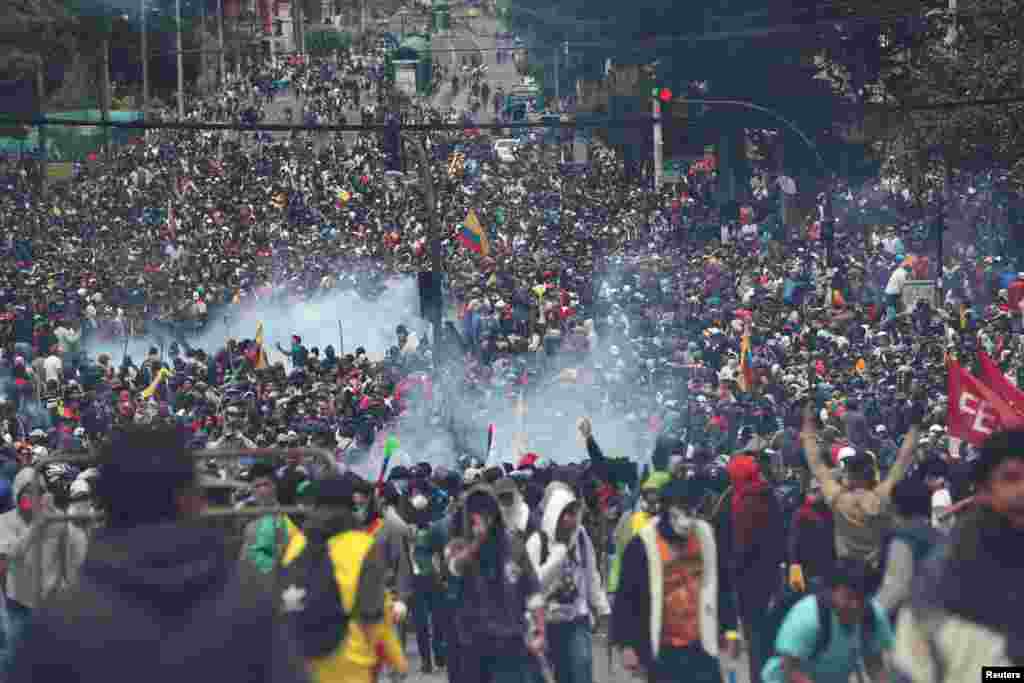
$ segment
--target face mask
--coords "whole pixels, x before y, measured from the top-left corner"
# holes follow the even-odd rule
[[[678,508],[674,508],[669,511],[669,520],[672,528],[675,533],[680,536],[684,536],[688,534],[693,525],[694,519],[684,510]]]
[[[367,506],[363,505],[364,506],[354,506],[352,510],[354,519],[357,524],[364,524],[367,518]]]

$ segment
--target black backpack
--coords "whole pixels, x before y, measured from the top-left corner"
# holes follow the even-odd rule
[[[318,658],[330,655],[342,644],[347,630],[349,617],[344,608],[326,538],[321,538],[310,535],[307,539],[307,544],[299,556],[282,570],[281,583],[282,612],[299,646],[300,651],[305,658]]]
[[[826,590],[814,594],[818,612],[819,627],[814,648],[808,659],[813,661],[822,655],[827,649],[831,641],[832,620],[831,615],[832,609],[830,593]],[[792,607],[807,595],[793,591],[786,587],[781,596],[770,605],[768,612],[766,633],[771,635],[771,647],[774,652],[778,633],[787,615]],[[876,628],[876,614],[870,600],[866,600],[860,634],[863,653],[863,645],[870,642]]]

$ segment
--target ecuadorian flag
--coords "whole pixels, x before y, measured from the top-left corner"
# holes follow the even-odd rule
[[[462,228],[458,236],[459,241],[467,248],[483,256],[488,256],[490,251],[489,242],[487,235],[478,218],[474,209],[470,209],[465,220]]]
[[[738,383],[742,391],[749,393],[752,389],[754,382],[750,336],[749,330],[744,333],[741,342]]]

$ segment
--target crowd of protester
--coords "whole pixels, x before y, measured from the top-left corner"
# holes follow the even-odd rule
[[[946,359],[985,351],[1016,384],[1024,279],[999,256],[998,241],[948,244],[939,300],[910,308],[903,304],[906,282],[936,277],[930,242],[914,224],[906,197],[887,190],[833,187],[837,238],[822,235],[820,217],[781,221],[788,178],[770,182],[745,205],[716,206],[714,174],[696,170],[683,181],[652,191],[608,149],[595,144],[586,168],[564,164],[541,142],[521,146],[517,163],[499,162],[484,136],[437,130],[424,135],[430,170],[405,160],[407,177],[429,171],[437,188],[449,318],[438,335],[400,325],[387,349],[310,348],[297,333],[286,347],[255,336],[201,347],[212,324],[258,306],[298,307],[340,290],[376,301],[392,295],[395,279],[430,270],[429,219],[420,184],[395,181],[379,133],[266,135],[167,128],[149,131],[82,168],[73,183],[40,191],[29,173],[12,162],[4,167],[0,205],[8,267],[0,273],[3,457],[0,550],[6,575],[3,672],[33,680],[108,676],[111,663],[95,656],[110,642],[141,645],[117,665],[145,676],[155,661],[209,678],[201,655],[247,647],[217,660],[218,678],[370,682],[384,665],[407,671],[400,626],[410,620],[424,671],[445,668],[452,683],[536,680],[549,665],[558,683],[592,680],[592,631],[607,632],[625,667],[660,681],[719,680],[724,655],[742,641],[751,681],[845,681],[862,663],[869,678],[962,681],[974,667],[1022,662],[1015,540],[1020,537],[1019,432],[1000,434],[979,449],[946,434]],[[259,122],[266,104],[293,91],[302,109],[285,117],[311,124],[353,115],[379,121],[388,105],[368,64],[289,63],[281,60],[188,107],[187,121]],[[343,636],[320,648],[277,631],[270,578],[307,582],[319,542],[338,571]],[[513,444],[487,444],[487,422],[524,402],[540,412],[552,396],[574,407],[580,444],[553,450],[526,418]],[[208,504],[242,509],[280,504],[301,509],[190,534],[186,522]],[[424,459],[402,435],[402,421],[452,436],[453,452]],[[198,651],[175,623],[231,618]],[[487,249],[470,249],[462,238],[471,209],[485,228]],[[605,454],[597,441],[603,424],[623,424],[630,437]],[[56,510],[107,517],[43,526],[43,513]],[[151,345],[144,359],[110,351],[130,338]],[[992,199],[969,193],[957,200],[962,214],[990,222],[970,207]],[[420,102],[411,119],[441,122],[448,114]],[[217,449],[280,449],[217,461]],[[274,647],[273,661],[260,660],[247,633]],[[198,480],[180,456],[205,449]],[[881,203],[892,222],[873,225],[863,216]]]

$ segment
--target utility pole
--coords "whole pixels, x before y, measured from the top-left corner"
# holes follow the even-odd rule
[[[148,15],[147,0],[140,0],[140,21],[141,27],[140,42],[140,46],[143,84],[142,89],[142,96],[143,114],[145,119],[149,109],[150,97],[149,69],[148,60],[149,60],[148,41]]]
[[[217,17],[218,57],[218,88],[224,88],[225,84],[225,57],[224,34],[224,5],[223,0],[218,0]]]
[[[555,101],[557,106],[560,101],[560,76],[559,72],[560,52],[559,48],[556,47],[554,54],[554,79]]]
[[[40,162],[39,166],[40,176],[40,195],[45,198],[47,193],[48,179],[47,125],[39,125],[39,136]],[[38,115],[41,119],[45,119],[45,100],[46,96],[45,89],[45,78],[43,62],[41,61],[37,64],[36,73],[36,94],[38,106]]]
[[[409,135],[402,136],[416,152],[418,158],[421,180],[428,209],[431,270],[436,282],[440,283],[444,273],[441,243],[441,229],[435,187],[426,150],[422,140]],[[433,326],[434,337],[433,342],[433,354],[437,362],[442,361],[442,305],[433,308],[431,322]]]
[[[112,20],[107,23],[101,44],[101,67],[102,71],[101,78],[102,87],[101,98],[101,111],[103,123],[108,123],[110,119],[110,112],[112,100],[111,95],[110,68],[110,38],[112,27]],[[108,125],[103,127],[104,152],[109,158],[111,142],[111,129]]]
[[[183,121],[185,117],[184,92],[184,74],[183,61],[181,5],[181,0],[175,0],[176,22],[176,54],[177,76],[177,99],[178,121]]]
[[[662,177],[663,169],[663,154],[662,139],[663,137],[661,115],[661,103],[656,96],[653,100],[653,148],[654,170],[654,186],[656,191],[660,190],[663,181]]]

